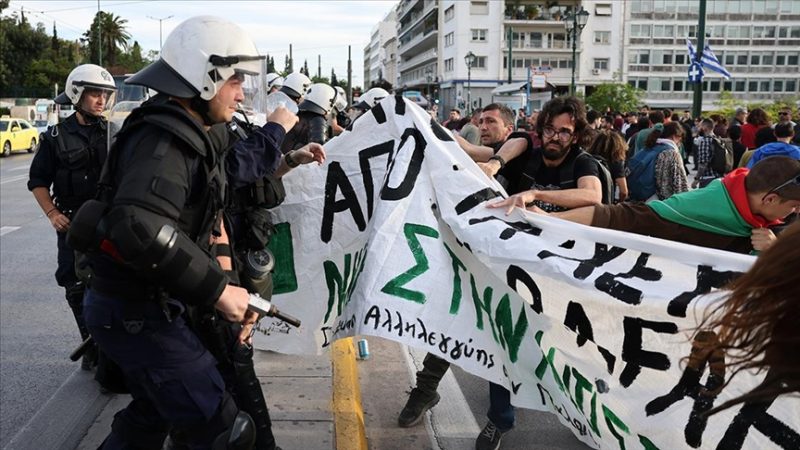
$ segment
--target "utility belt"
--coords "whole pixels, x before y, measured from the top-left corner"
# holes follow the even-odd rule
[[[94,277],[91,282],[91,289],[102,295],[137,302],[156,301],[161,302],[167,298],[166,292],[160,287],[142,283],[142,281],[129,281],[115,280],[99,277]]]
[[[236,190],[233,196],[235,210],[244,210],[257,207],[270,209],[281,204],[285,197],[285,190],[281,179],[270,176],[266,176],[246,186],[240,188]]]

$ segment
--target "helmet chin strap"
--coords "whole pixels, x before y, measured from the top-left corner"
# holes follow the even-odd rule
[[[200,115],[203,120],[205,126],[211,126],[215,124],[209,115],[209,101],[205,100],[198,96],[196,96],[191,99],[190,103],[190,107]]]
[[[80,113],[84,121],[88,125],[96,125],[97,123],[102,122],[102,116],[92,114],[85,110],[79,105],[75,105],[76,112]]]

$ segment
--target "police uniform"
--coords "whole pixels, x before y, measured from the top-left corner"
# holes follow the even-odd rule
[[[216,361],[184,320],[185,305],[212,307],[227,284],[226,276],[209,254],[209,243],[222,206],[223,177],[219,170],[217,149],[198,121],[176,102],[158,96],[132,113],[119,133],[107,169],[111,173],[108,193],[99,197],[108,200],[108,210],[97,228],[104,231],[102,252],[91,257],[95,277],[85,299],[84,312],[87,326],[101,349],[123,369],[133,398],[130,404],[116,415],[104,448],[127,448],[134,443],[145,448],[159,448],[171,428],[177,441],[191,448],[207,448],[238,419],[236,407],[216,366]]]
[[[38,187],[52,188],[54,202],[59,211],[71,219],[74,213],[86,201],[94,197],[100,172],[107,155],[107,129],[105,120],[101,118],[94,119],[92,124],[82,125],[78,122],[76,114],[72,114],[63,122],[49,128],[45,133],[31,164],[28,185],[30,191]],[[75,254],[65,240],[66,232],[60,230],[57,234],[58,256],[58,265],[55,275],[58,285],[65,288],[67,301],[75,317],[82,339],[87,339],[88,333],[83,318],[82,307],[85,285],[76,275],[75,264]]]

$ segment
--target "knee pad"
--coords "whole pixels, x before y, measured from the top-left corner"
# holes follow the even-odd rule
[[[256,437],[256,429],[252,419],[247,413],[240,411],[235,417],[233,422],[227,430],[217,436],[212,445],[212,450],[252,450]]]

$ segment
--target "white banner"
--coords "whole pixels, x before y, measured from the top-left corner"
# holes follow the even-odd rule
[[[352,130],[326,144],[328,159],[324,165],[299,167],[285,179],[287,199],[275,212],[277,231],[270,245],[277,259],[274,301],[282,310],[303,320],[300,330],[266,318],[257,327],[256,347],[290,353],[318,353],[338,338],[362,334],[384,337],[430,352],[509,389],[515,406],[551,411],[587,445],[598,448],[645,449],[800,449],[800,400],[784,396],[769,404],[738,406],[707,418],[701,413],[756,386],[765,374],[741,374],[718,394],[703,394],[719,385],[729,372],[693,354],[694,331],[707,306],[719,297],[716,290],[752,264],[753,258],[608,230],[594,229],[516,210],[510,216],[484,206],[487,200],[499,198],[502,188],[486,177],[439,125],[432,126],[429,115],[412,103],[390,96],[357,121]]]

